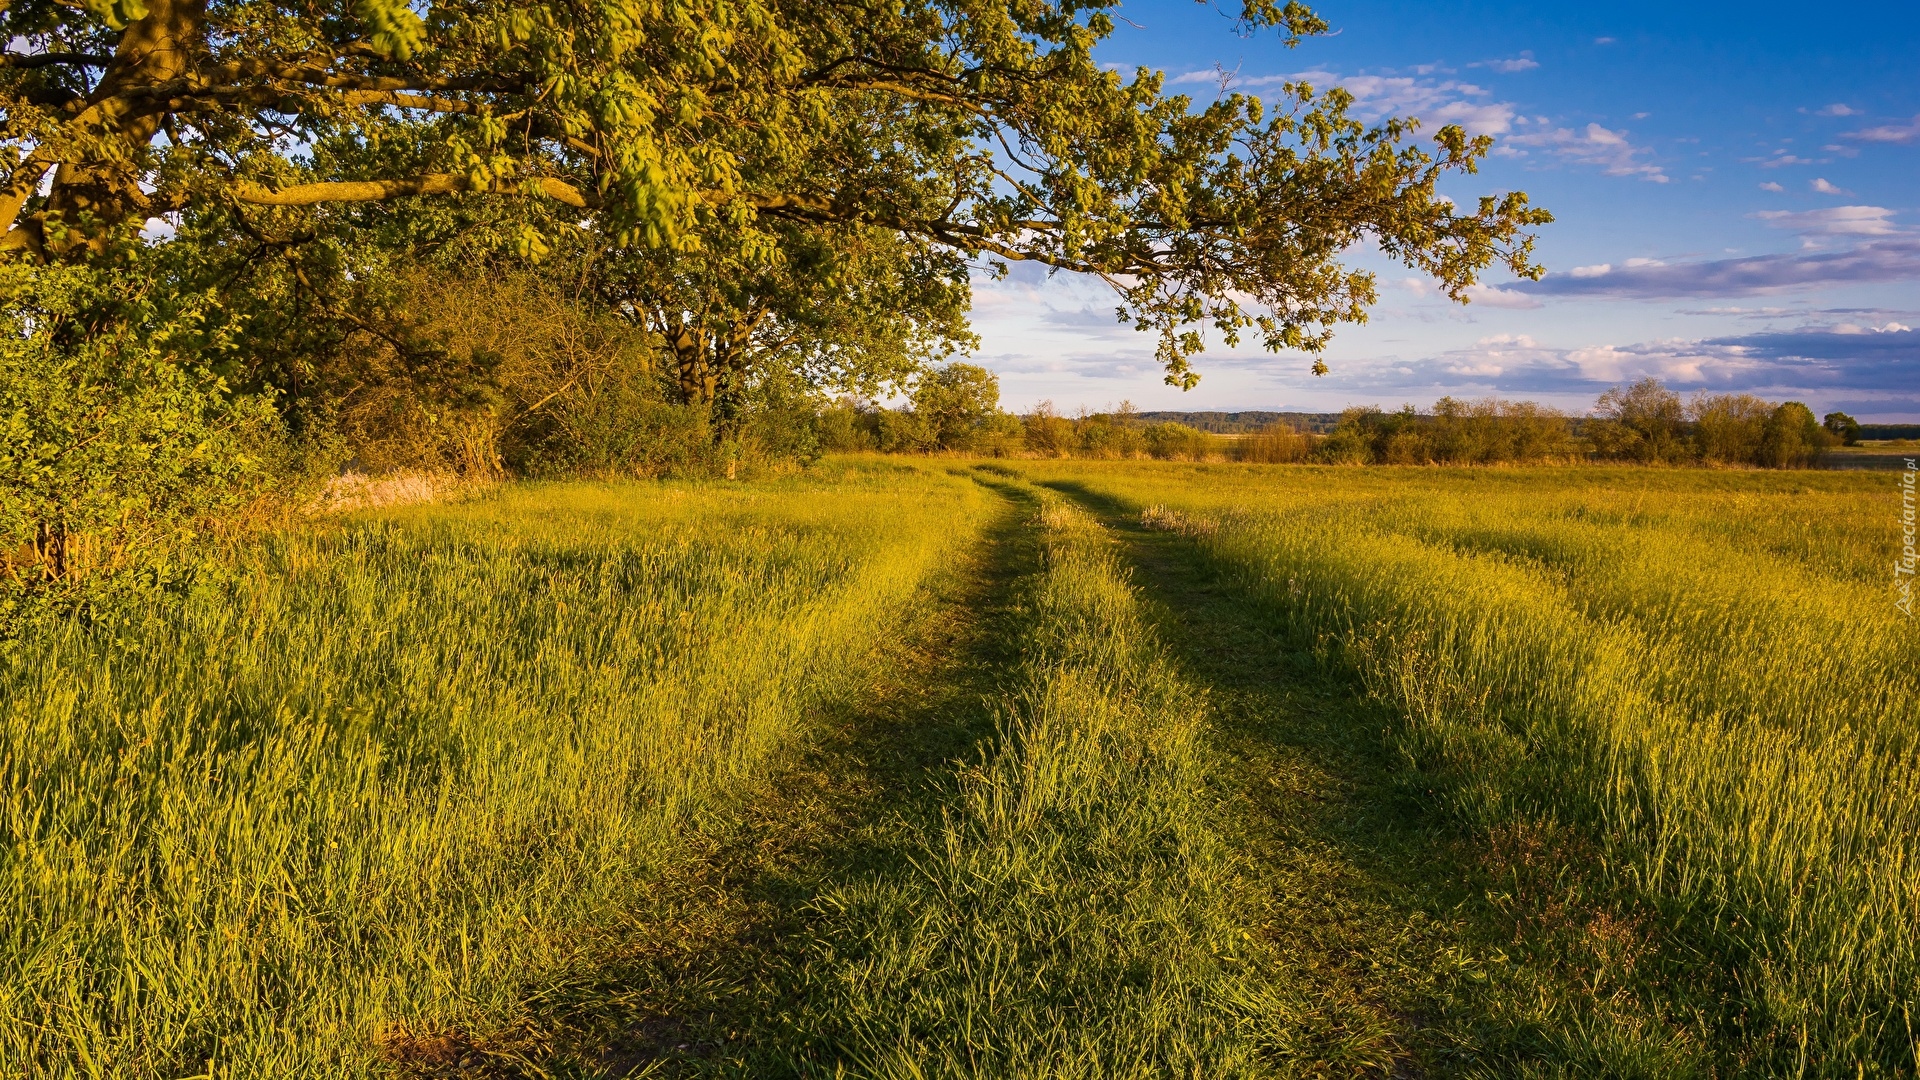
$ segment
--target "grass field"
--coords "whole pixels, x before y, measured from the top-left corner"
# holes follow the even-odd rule
[[[1893,606],[1890,541],[1898,494],[1889,483],[1850,477],[1630,471],[1344,473],[1330,470],[1104,469],[1042,469],[1049,483],[1186,535],[1286,628],[1403,713],[1396,739],[1411,766],[1447,784],[1447,801],[1465,823],[1493,838],[1546,847],[1541,855],[1613,894],[1622,924],[1686,958],[1647,975],[1707,1047],[1741,1047],[1722,1064],[1799,1072],[1806,1054],[1819,1069],[1909,1071],[1917,1064],[1909,1009],[1920,981],[1920,777],[1913,706],[1920,698],[1920,633]]]
[[[286,537],[239,558],[224,581],[111,633],[71,632],[13,659],[0,686],[0,813],[8,840],[0,919],[6,924],[6,983],[0,997],[0,1058],[12,1075],[267,1076],[364,1072],[387,1049],[447,1031],[495,1026],[581,963],[582,930],[609,919],[707,808],[794,738],[814,697],[842,685],[926,579],[979,529],[987,500],[975,484],[939,473],[874,467],[837,480],[755,488],[534,486],[461,506],[416,508]]]
[[[742,484],[516,485],[466,503],[371,512],[275,538],[127,625],[68,629],[3,661],[0,1074],[42,1076],[1912,1076],[1920,919],[1920,637],[1891,601],[1893,488],[1885,476],[1603,469],[1465,470],[831,459],[799,477]]]

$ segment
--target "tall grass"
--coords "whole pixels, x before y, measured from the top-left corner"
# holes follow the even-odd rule
[[[1699,949],[1701,969],[1724,968],[1738,991],[1715,1012],[1731,1059],[1809,1074],[1908,1073],[1919,1065],[1909,1011],[1920,996],[1920,745],[1920,633],[1894,610],[1888,587],[1892,488],[1882,478],[1539,471],[1343,474],[1320,470],[1135,470],[1127,474],[1082,468],[1052,472],[1182,528],[1271,607],[1277,622],[1322,647],[1404,711],[1403,743],[1417,763],[1451,779],[1459,810],[1484,826],[1542,817],[1580,824],[1603,841],[1609,876],[1653,904]]]
[[[1021,628],[1027,654],[999,708],[999,728],[977,759],[961,768],[943,820],[926,825],[911,848],[912,873],[878,877],[833,891],[820,899],[821,970],[831,981],[821,1026],[835,1042],[840,1066],[858,1076],[920,1080],[937,1077],[1219,1077],[1258,1073],[1262,1053],[1282,1049],[1287,1003],[1253,971],[1251,944],[1235,919],[1233,864],[1209,826],[1202,696],[1173,670],[1103,532],[1082,513],[1050,500],[1038,516],[1045,567],[1032,583]]]
[[[586,928],[609,919],[706,809],[792,737],[813,701],[845,679],[930,572],[977,533],[988,501],[970,481],[877,465],[834,483],[717,487],[661,485],[516,487],[459,507],[415,507],[281,537],[233,559],[223,580],[115,630],[71,627],[10,657],[0,686],[0,1075],[131,1077],[365,1075],[386,1047],[444,1030],[484,1031],[585,962]]]

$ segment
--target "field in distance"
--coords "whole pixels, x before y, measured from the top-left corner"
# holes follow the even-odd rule
[[[1896,603],[1900,489],[1886,473],[1571,468],[1431,469],[846,457],[752,483],[510,484],[464,502],[368,511],[280,535],[209,567],[192,589],[112,625],[72,624],[0,655],[0,921],[0,1074],[45,1076],[1897,1076],[1920,1064],[1910,1010],[1920,992],[1920,631]]]

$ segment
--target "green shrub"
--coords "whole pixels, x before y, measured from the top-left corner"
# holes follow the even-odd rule
[[[14,265],[0,271],[0,435],[0,638],[11,637],[35,617],[83,607],[98,614],[140,588],[184,579],[184,553],[218,521],[269,493],[297,462],[269,398],[234,394],[207,365],[235,348],[231,339],[206,333],[207,315],[219,302],[212,295],[160,301],[138,267],[107,271],[67,267],[37,268]]]
[[[1602,457],[1653,463],[1678,461],[1687,456],[1684,413],[1679,396],[1651,377],[1630,385],[1611,388],[1597,399],[1594,419],[1587,426],[1587,433],[1596,453]]]
[[[922,419],[909,410],[883,409],[874,412],[876,445],[881,451],[896,453],[915,453],[928,451],[935,445]]]
[[[1571,423],[1564,414],[1530,401],[1508,401],[1491,398],[1466,403],[1447,396],[1436,403],[1429,425],[1430,460],[1443,463],[1466,464],[1488,464],[1500,462],[1538,462],[1570,459],[1582,453],[1572,437]]]
[[[1696,451],[1703,461],[1713,464],[1753,464],[1759,461],[1768,421],[1774,408],[1766,402],[1749,394],[1708,395],[1703,393],[1695,396],[1689,406],[1694,426],[1693,433]]]
[[[998,415],[999,391],[997,375],[976,365],[955,362],[926,373],[916,386],[913,395],[913,410],[923,427],[925,441],[941,449],[966,451],[976,449],[984,429],[992,418]]]
[[[1163,459],[1197,461],[1204,460],[1212,451],[1217,440],[1208,434],[1186,425],[1172,422],[1150,424],[1141,433],[1148,452],[1154,458]]]
[[[854,452],[874,449],[877,443],[872,427],[870,410],[863,408],[861,402],[851,397],[843,397],[824,408],[816,416],[816,438],[822,450],[828,452]]]
[[[716,459],[706,409],[665,403],[650,377],[638,376],[605,382],[592,390],[570,394],[558,401],[543,420],[536,438],[512,463],[528,476],[552,477],[583,474],[607,477],[686,476],[710,471]]]
[[[1851,415],[1837,411],[1826,414],[1821,425],[1843,445],[1851,446],[1857,444],[1861,435],[1861,426]]]
[[[1809,408],[1802,403],[1789,401],[1775,407],[1766,424],[1761,449],[1760,464],[1775,468],[1803,468],[1812,465],[1834,439],[1821,425]]]
[[[1000,457],[1010,457],[1020,455],[1025,449],[1024,426],[1020,417],[997,410],[992,416],[988,417],[975,434],[974,451],[985,456]]]
[[[1047,457],[1067,456],[1073,448],[1074,434],[1072,422],[1058,415],[1051,401],[1042,401],[1023,419],[1023,440],[1028,451]]]
[[[1130,404],[1123,404],[1116,413],[1105,413],[1085,416],[1074,422],[1074,447],[1078,456],[1100,459],[1122,459],[1136,457],[1149,452],[1141,427]]]

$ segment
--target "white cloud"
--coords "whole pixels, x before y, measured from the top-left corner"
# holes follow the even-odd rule
[[[1812,115],[1828,117],[1842,117],[1858,115],[1858,111],[1843,103],[1833,103],[1815,110],[1811,110]],[[1809,112],[1810,110],[1802,109],[1801,112]]]
[[[1232,86],[1250,89],[1304,81],[1317,89],[1338,85],[1355,97],[1354,113],[1367,121],[1390,116],[1417,116],[1429,129],[1457,123],[1471,135],[1508,133],[1516,119],[1516,108],[1512,103],[1493,101],[1487,89],[1465,81],[1409,76],[1369,75],[1343,76],[1335,72],[1316,70],[1286,75],[1262,76],[1232,80]],[[1172,82],[1218,82],[1222,75],[1216,70],[1186,73],[1175,77]]]
[[[1804,236],[1892,236],[1901,232],[1891,219],[1894,213],[1892,209],[1869,206],[1842,206],[1800,212],[1780,211],[1762,211],[1752,215],[1774,227],[1789,230]]]
[[[1920,114],[1916,114],[1909,123],[1885,125],[1848,133],[1842,137],[1873,142],[1898,143],[1910,143],[1920,139]]]
[[[1576,267],[1569,271],[1570,275],[1575,278],[1591,278],[1605,276],[1613,270],[1611,264],[1603,263],[1595,265]]]
[[[1895,321],[1890,321],[1880,326],[1864,326],[1849,322],[1843,322],[1824,328],[1826,332],[1839,335],[1857,336],[1871,334],[1911,333],[1911,326]]]
[[[1473,345],[1363,373],[1353,383],[1397,390],[1427,385],[1457,394],[1470,392],[1590,394],[1601,387],[1652,375],[1678,387],[1707,387],[1768,392],[1805,399],[1834,391],[1884,388],[1893,374],[1909,368],[1920,358],[1920,336],[1904,329],[1847,333],[1834,326],[1808,327],[1786,332],[1773,331],[1704,339],[1667,338],[1627,343],[1592,343],[1570,347],[1542,344],[1522,335],[1499,335],[1482,339]],[[1333,378],[1342,379],[1340,365]]]
[[[1847,195],[1852,193],[1833,184],[1823,178],[1815,178],[1810,185],[1811,189],[1819,194],[1838,195]]]
[[[1659,166],[1639,160],[1640,156],[1652,153],[1649,149],[1632,145],[1625,130],[1613,131],[1597,123],[1590,123],[1583,129],[1558,128],[1546,131],[1521,134],[1509,138],[1511,143],[1542,148],[1575,163],[1601,167],[1608,176],[1637,176],[1652,182],[1667,183],[1670,179]]]
[[[1488,285],[1473,285],[1466,290],[1466,296],[1471,302],[1496,308],[1513,309],[1534,309],[1542,306],[1542,302],[1534,297]]]
[[[1532,51],[1524,51],[1517,58],[1487,60],[1470,63],[1467,67],[1479,67],[1503,74],[1517,73],[1535,69],[1540,66],[1533,58]]]
[[[1788,152],[1784,149],[1776,149],[1772,156],[1764,158],[1746,158],[1742,161],[1756,164],[1763,168],[1778,168],[1782,167],[1814,164],[1819,162],[1812,159],[1804,158]]]
[[[1602,36],[1594,39],[1594,45],[1609,45],[1617,42],[1617,38],[1609,36]]]
[[[1701,343],[1683,340],[1667,339],[1625,347],[1608,344],[1570,350],[1565,356],[1581,377],[1594,382],[1620,382],[1651,375],[1667,381],[1687,384],[1705,381],[1709,371],[1724,378],[1730,368],[1739,367],[1741,347],[1702,348]]]
[[[1487,101],[1488,91],[1474,84],[1453,80],[1436,81],[1425,79],[1361,75],[1338,79],[1339,85],[1354,95],[1359,109],[1369,116],[1414,115],[1432,127],[1458,122],[1472,134],[1502,134],[1511,129],[1515,107],[1508,103]]]
[[[1768,181],[1759,185],[1761,190],[1777,193],[1784,192],[1784,187],[1776,182]]]
[[[1849,248],[1796,255],[1774,254],[1634,268],[1613,268],[1607,273],[1549,273],[1542,281],[1517,284],[1513,290],[1539,296],[1573,296],[1665,300],[1689,297],[1712,298],[1769,295],[1791,290],[1869,283],[1920,281],[1920,237],[1887,223],[1880,208],[1855,208],[1852,216],[1836,216],[1840,208],[1802,213],[1769,212],[1766,219],[1777,226],[1816,235],[1865,235],[1868,241]],[[1810,236],[1806,242],[1817,246],[1819,241]]]

